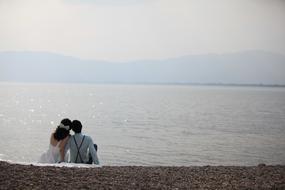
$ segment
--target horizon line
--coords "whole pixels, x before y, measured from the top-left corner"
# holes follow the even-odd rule
[[[214,86],[235,87],[268,87],[281,88],[285,88],[285,84],[270,84],[258,83],[260,84],[254,83],[213,83],[183,82],[93,82],[81,81],[73,82],[75,81],[67,82],[61,82],[43,81],[39,82],[35,81],[0,81],[0,84],[51,84],[64,84],[68,85],[73,84],[80,84],[85,85],[83,84],[90,85],[153,85],[172,86],[170,85],[177,86]]]
[[[214,56],[218,55],[219,56],[224,55],[235,54],[251,52],[260,52],[274,54],[278,55],[285,56],[285,53],[271,51],[267,50],[257,49],[248,49],[244,50],[236,51],[231,51],[220,53],[216,52],[200,53],[192,54],[194,53],[185,54],[180,56],[176,56],[163,58],[151,58],[133,59],[120,61],[104,59],[100,59],[92,58],[93,59],[87,58],[83,58],[79,56],[67,54],[65,53],[51,51],[33,50],[0,50],[0,53],[35,53],[41,54],[39,53],[46,54],[50,54],[67,57],[76,59],[84,61],[100,61],[104,62],[121,63],[127,63],[139,61],[163,61],[172,59],[176,59],[185,57],[194,56]]]

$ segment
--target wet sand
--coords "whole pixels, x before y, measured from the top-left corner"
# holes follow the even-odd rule
[[[0,162],[0,189],[281,189],[285,189],[285,165],[269,166],[263,165],[247,167],[239,166],[229,166],[177,167],[153,167],[125,166],[121,167],[117,166],[106,166],[99,168],[75,168],[44,166],[46,167],[39,166],[12,164],[5,162]]]

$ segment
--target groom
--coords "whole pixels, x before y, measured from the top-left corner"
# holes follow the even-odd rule
[[[97,151],[95,150],[93,141],[91,137],[84,135],[81,133],[82,127],[81,121],[75,120],[72,123],[72,130],[73,130],[75,134],[71,136],[70,137],[65,147],[65,154],[69,148],[70,152],[70,162],[73,163],[88,163],[92,164],[93,163],[99,165],[99,161],[97,155]],[[91,155],[92,159],[88,157]]]

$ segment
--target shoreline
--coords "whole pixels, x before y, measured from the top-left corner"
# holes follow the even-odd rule
[[[285,165],[268,165],[260,164],[257,166],[197,166],[183,167],[161,166],[107,166],[86,168],[70,167],[38,166],[28,165],[12,164],[4,161],[0,161],[0,189],[89,189],[285,189]]]

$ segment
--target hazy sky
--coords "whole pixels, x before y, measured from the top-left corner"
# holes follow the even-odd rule
[[[24,50],[39,51],[46,51],[75,56],[86,59],[122,60],[165,58],[191,54],[222,53],[252,49],[266,50],[285,54],[285,0],[0,0],[0,51],[20,51]]]

